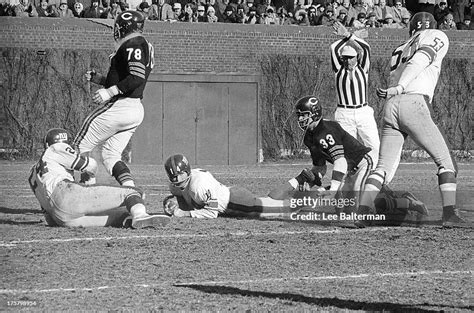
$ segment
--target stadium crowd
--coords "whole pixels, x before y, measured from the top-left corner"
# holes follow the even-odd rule
[[[94,18],[115,19],[120,12],[130,9],[142,12],[148,20],[176,22],[210,22],[280,25],[321,26],[332,26],[335,21],[340,21],[345,27],[364,28],[369,27],[406,28],[411,15],[420,11],[430,12],[434,15],[438,23],[438,28],[444,30],[470,30],[474,29],[471,19],[474,12],[474,0],[316,0],[1,0],[0,16],[33,17],[78,18]]]

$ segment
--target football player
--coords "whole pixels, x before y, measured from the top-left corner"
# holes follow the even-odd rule
[[[69,145],[69,136],[66,130],[59,128],[53,128],[48,131],[44,139],[44,146],[45,150],[37,163],[32,167],[29,178],[29,184],[39,202],[48,225],[53,226],[81,227],[104,226],[119,226],[131,214],[133,228],[142,228],[166,225],[170,220],[168,216],[162,215],[151,215],[147,214],[141,191],[134,187],[97,185],[88,186],[74,182],[74,171],[85,173],[96,174],[97,164],[94,159],[79,154]]]
[[[418,12],[411,18],[409,31],[410,37],[406,42],[395,49],[392,54],[390,77],[390,87],[386,89],[378,88],[376,93],[379,97],[388,99],[384,109],[384,120],[378,166],[367,180],[358,211],[363,214],[374,211],[374,200],[382,186],[389,183],[397,169],[404,141],[408,135],[432,157],[438,168],[437,177],[443,205],[442,222],[444,226],[468,226],[469,224],[460,214],[456,206],[456,182],[457,166],[451,155],[443,135],[433,121],[430,113],[431,103],[440,72],[442,61],[449,49],[449,40],[445,33],[436,29],[436,21],[430,13],[424,12]],[[367,225],[367,221],[359,221],[355,224],[361,228]]]
[[[276,200],[269,197],[258,197],[248,190],[241,187],[228,187],[217,181],[211,173],[202,169],[192,169],[186,157],[180,154],[170,156],[165,163],[165,170],[170,181],[169,189],[172,195],[165,198],[163,202],[165,213],[171,216],[182,217],[207,218],[216,218],[221,215],[230,216],[252,217],[265,218],[286,218],[293,212],[299,209],[290,209],[289,199]],[[306,181],[300,174],[298,178],[302,184]]]
[[[74,145],[81,154],[88,154],[94,147],[100,147],[103,163],[108,172],[123,186],[135,186],[133,178],[128,167],[121,159],[122,154],[137,127],[141,124],[144,117],[144,110],[141,101],[146,83],[154,64],[154,53],[153,47],[142,35],[145,19],[141,13],[136,11],[125,11],[118,15],[115,21],[114,36],[116,43],[115,50],[110,59],[110,67],[107,75],[103,76],[93,70],[86,73],[86,79],[104,87],[97,90],[93,96],[93,101],[99,106],[85,120],[74,141]],[[85,172],[81,179],[82,182],[94,183],[96,178]]]
[[[373,163],[369,154],[370,148],[365,146],[343,129],[338,122],[322,119],[322,107],[315,96],[311,95],[300,98],[295,106],[299,127],[305,132],[304,143],[308,148],[311,155],[313,166],[311,170],[316,178],[313,182],[309,181],[309,186],[321,185],[321,179],[326,173],[328,162],[334,165],[331,177],[331,182],[327,194],[341,200],[336,208],[336,213],[343,212],[347,214],[353,213],[357,207],[358,201],[366,179],[373,168]],[[417,211],[422,215],[427,215],[426,206],[408,192],[401,196],[390,191],[379,199],[379,212],[396,209]],[[296,181],[289,181],[293,188],[297,188]]]

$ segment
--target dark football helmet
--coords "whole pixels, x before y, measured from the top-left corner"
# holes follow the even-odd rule
[[[189,181],[191,173],[191,167],[188,160],[184,155],[180,154],[175,154],[177,155],[173,155],[166,160],[164,167],[169,179],[172,184],[179,188],[184,189]]]
[[[136,32],[142,33],[145,21],[145,18],[143,14],[137,11],[127,10],[129,11],[125,11],[118,15],[115,21],[114,32],[114,38],[116,41],[123,38],[129,34]]]
[[[64,129],[60,128],[53,128],[49,130],[48,131],[44,138],[44,147],[45,149],[54,144],[60,142],[69,144],[69,136],[68,132]]]
[[[313,122],[320,120],[322,117],[322,108],[318,100],[315,96],[311,95],[307,96],[301,98],[297,101],[295,106],[296,112],[298,119],[298,124],[300,128],[304,131],[306,131],[307,127]]]
[[[411,36],[418,31],[426,29],[436,29],[437,27],[437,23],[434,17],[431,13],[425,12],[418,12],[411,18],[409,28],[409,32],[410,36]]]

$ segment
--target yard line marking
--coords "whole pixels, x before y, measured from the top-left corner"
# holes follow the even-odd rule
[[[362,278],[383,277],[398,277],[402,276],[423,275],[442,275],[440,274],[450,275],[471,274],[471,271],[451,271],[436,270],[432,271],[406,272],[384,273],[377,273],[357,274],[341,276],[323,276],[307,277],[309,276],[300,277],[272,278],[268,278],[245,280],[238,280],[234,281],[230,280],[225,281],[206,281],[182,283],[177,283],[173,285],[178,286],[183,286],[183,287],[195,285],[209,285],[232,284],[249,284],[265,282],[278,282],[300,280],[312,281],[317,280],[333,280],[356,279]]]
[[[33,240],[19,240],[7,242],[3,241],[0,241],[0,247],[9,247],[13,245],[37,243],[65,243],[69,242],[92,241],[126,240],[137,239],[150,239],[173,238],[198,238],[230,236],[269,236],[288,235],[311,234],[330,234],[345,233],[357,231],[364,232],[386,230],[389,228],[385,227],[381,227],[379,228],[374,228],[349,230],[343,231],[339,229],[323,230],[295,231],[267,232],[258,232],[254,233],[250,232],[235,232],[204,234],[179,234],[157,235],[140,235],[132,236],[110,237],[94,237],[72,238],[41,239]]]
[[[156,284],[148,284],[118,285],[91,287],[67,288],[39,289],[0,289],[0,294],[14,294],[37,293],[77,292],[84,291],[88,292],[93,291],[112,289],[150,288],[163,287],[167,287],[171,286],[176,287],[186,287],[198,285],[209,285],[232,284],[256,284],[266,282],[304,281],[315,281],[338,280],[363,279],[368,278],[393,277],[414,276],[451,275],[459,275],[472,274],[472,271],[452,271],[434,270],[432,271],[406,272],[384,273],[368,273],[340,276],[330,276],[294,277],[272,278],[265,278],[249,280],[206,281],[181,283],[177,283],[172,281],[166,281]]]

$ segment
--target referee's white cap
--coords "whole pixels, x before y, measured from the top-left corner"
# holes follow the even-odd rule
[[[348,45],[346,45],[342,48],[341,52],[341,56],[344,56],[353,57],[357,56],[357,51],[352,47]]]

